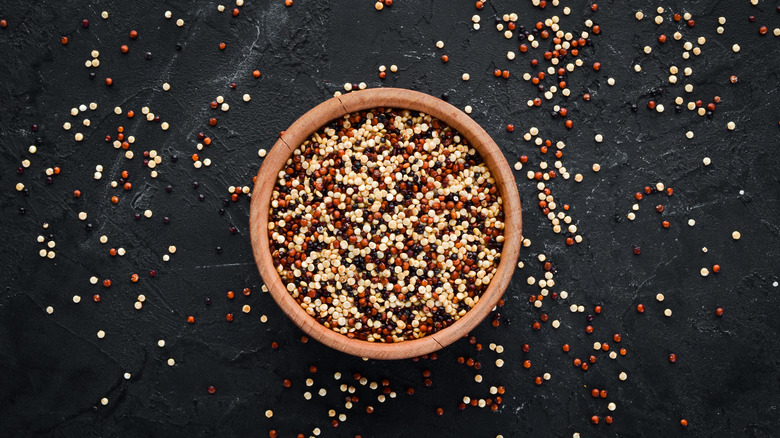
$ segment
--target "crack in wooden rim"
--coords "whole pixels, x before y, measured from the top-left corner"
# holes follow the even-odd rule
[[[404,359],[431,353],[447,346],[470,332],[487,316],[503,294],[511,279],[519,253],[522,236],[522,223],[520,199],[512,171],[498,146],[474,120],[452,105],[429,95],[411,90],[394,88],[379,88],[353,92],[332,98],[318,105],[296,120],[279,138],[261,165],[252,195],[249,223],[252,248],[259,272],[273,298],[291,320],[311,337],[330,347],[355,356],[376,359]],[[449,327],[422,338],[395,343],[370,342],[349,338],[322,325],[307,313],[288,292],[274,266],[267,233],[268,219],[271,197],[278,175],[295,149],[324,125],[346,114],[377,107],[386,107],[424,112],[443,121],[463,135],[484,159],[497,183],[502,198],[505,218],[504,243],[500,262],[492,281],[475,306]]]

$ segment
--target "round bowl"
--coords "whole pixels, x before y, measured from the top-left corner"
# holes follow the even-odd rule
[[[486,132],[472,119],[454,106],[432,96],[411,90],[391,88],[379,88],[353,92],[332,98],[318,105],[299,118],[280,136],[261,166],[252,195],[249,220],[252,246],[257,266],[264,282],[273,298],[290,319],[311,337],[332,348],[360,357],[378,359],[403,359],[427,354],[443,348],[469,333],[487,316],[503,294],[512,276],[518,256],[522,238],[522,224],[520,200],[512,171],[499,148]],[[316,131],[330,122],[346,114],[376,107],[386,107],[424,112],[446,123],[465,137],[484,159],[497,183],[502,199],[505,219],[504,242],[501,258],[494,277],[476,305],[463,316],[446,328],[418,339],[394,343],[371,342],[349,338],[322,325],[307,313],[288,292],[274,266],[268,239],[268,220],[271,197],[279,172],[286,164],[293,151]]]

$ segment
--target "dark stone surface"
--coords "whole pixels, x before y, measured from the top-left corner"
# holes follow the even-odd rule
[[[323,436],[573,436],[772,436],[778,419],[778,244],[780,240],[778,160],[778,39],[771,34],[780,21],[774,3],[688,1],[666,10],[662,27],[652,23],[656,2],[603,2],[596,13],[581,2],[568,2],[573,14],[563,18],[561,7],[539,10],[527,2],[489,1],[481,12],[471,2],[403,1],[378,13],[370,2],[294,1],[247,2],[237,17],[217,12],[216,2],[32,1],[7,0],[0,5],[0,16],[9,26],[0,29],[0,222],[4,236],[0,261],[0,434],[63,436],[265,436],[274,428],[283,438],[321,427]],[[399,86],[448,97],[455,106],[473,105],[473,117],[495,138],[512,165],[523,153],[531,160],[516,176],[524,207],[524,234],[534,243],[520,253],[526,265],[507,291],[498,329],[485,321],[473,335],[486,347],[479,353],[465,339],[440,352],[436,361],[365,362],[307,342],[261,289],[248,238],[248,197],[223,207],[228,185],[249,185],[261,162],[256,150],[272,146],[279,131],[349,81],[374,86]],[[541,94],[521,76],[544,51],[532,50],[509,62],[504,55],[520,43],[495,31],[494,16],[515,11],[524,27],[557,13],[566,31],[581,32],[588,17],[602,28],[580,55],[586,65],[565,77],[573,93],[530,109],[525,102]],[[536,182],[525,178],[545,157],[521,136],[535,125],[546,139],[565,141],[563,166],[586,177],[580,184],[559,177],[549,183],[558,204],[568,203],[584,242],[569,248],[536,207]],[[567,290],[570,296],[535,309],[527,299],[540,291],[524,279],[542,276],[537,254],[545,253],[557,270],[553,291]],[[607,342],[619,331],[629,354],[612,361],[602,351],[586,373],[572,366],[572,359],[589,357],[594,341]],[[488,397],[489,386],[506,386],[502,409],[456,408],[462,396]],[[709,103],[716,94],[723,100],[711,118],[673,110],[675,96]],[[636,222],[626,221],[636,192],[659,181],[674,188],[674,197],[655,194],[642,201]],[[136,138],[131,162],[102,139],[121,125]],[[376,392],[352,380],[355,371],[376,382],[386,377],[398,397],[379,404]],[[201,156],[213,159],[211,168],[194,169],[190,161],[200,131],[215,139]],[[361,399],[348,411],[332,373],[338,371]],[[142,166],[142,151],[154,149],[164,157],[156,180]],[[682,42],[706,37],[702,55],[682,60]],[[56,259],[40,259],[38,234],[55,238]],[[482,361],[483,384],[474,383],[475,371],[455,361],[461,354]],[[565,105],[575,125],[571,131],[550,114],[553,104]],[[69,108],[97,101],[89,128]],[[166,133],[140,116],[144,105],[172,126]],[[134,188],[129,192],[107,186],[126,168]],[[671,86],[666,80],[671,64],[694,71]],[[660,86],[665,113],[647,110],[647,102]],[[495,368],[490,342],[504,345],[504,368]],[[223,95],[232,108],[226,114],[208,107],[216,95]],[[585,334],[586,317],[598,303],[605,310],[593,320],[594,334]],[[670,20],[673,12],[692,12],[694,28]],[[349,416],[336,430],[330,426],[329,408]],[[83,67],[92,49],[101,51],[98,69]],[[400,68],[380,82],[376,69],[383,64]],[[114,280],[110,289],[88,283],[92,275]],[[701,278],[699,269],[720,263],[721,273]],[[609,401],[617,404],[612,425],[603,423]],[[112,113],[116,105],[137,112],[133,120]],[[57,165],[63,170],[47,185],[44,169]],[[543,311],[551,316],[538,332],[530,327]],[[511,69],[510,80],[493,78],[493,68]],[[607,400],[590,397],[593,387],[609,390]],[[161,260],[169,244],[179,247],[169,263]],[[728,19],[723,36],[715,33],[719,15]],[[471,31],[471,15],[480,14],[482,30]],[[148,297],[141,312],[132,308],[138,294]],[[21,176],[15,171],[25,157],[33,163]],[[102,181],[91,178],[97,163],[105,167]],[[432,387],[423,386],[423,369],[432,370]],[[553,378],[538,387],[533,380],[547,371]],[[125,257],[110,257],[110,247],[127,249]],[[133,220],[148,207],[154,211],[152,219]],[[569,313],[570,304],[584,305],[586,313]],[[20,181],[30,190],[27,197],[13,188]],[[655,42],[660,31],[670,37],[665,45]],[[677,28],[686,36],[681,42],[670,38]],[[73,142],[74,132],[84,132],[85,142]],[[643,22],[632,17],[639,8],[646,13]],[[592,414],[602,417],[598,427],[589,423]],[[731,240],[732,230],[741,230],[742,240]],[[86,222],[77,220],[79,210],[90,214]],[[238,292],[235,300],[225,298],[227,289]],[[38,142],[38,154],[26,152]]]

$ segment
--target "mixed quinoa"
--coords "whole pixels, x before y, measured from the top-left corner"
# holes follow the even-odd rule
[[[383,108],[345,115],[319,130],[296,148],[279,174],[271,199],[268,233],[274,265],[288,291],[309,314],[326,327],[349,337],[374,342],[396,342],[423,337],[449,326],[474,307],[496,273],[504,240],[504,212],[497,184],[481,156],[463,136],[443,122],[424,113]]]

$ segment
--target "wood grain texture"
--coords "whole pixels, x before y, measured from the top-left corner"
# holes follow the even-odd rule
[[[354,92],[329,99],[306,113],[297,120],[280,136],[261,166],[252,195],[249,220],[252,247],[258,269],[273,298],[292,321],[311,337],[333,348],[356,356],[377,359],[403,359],[430,353],[446,346],[469,333],[487,316],[503,294],[511,279],[519,253],[522,236],[522,217],[520,200],[512,171],[498,147],[488,134],[472,119],[454,106],[426,94],[406,89],[380,88]],[[376,107],[385,107],[421,111],[436,117],[461,133],[481,155],[495,178],[502,198],[505,217],[504,243],[501,260],[493,279],[475,306],[451,326],[423,338],[396,343],[377,343],[348,338],[325,327],[308,314],[288,292],[276,270],[272,259],[267,231],[271,197],[279,173],[294,150],[316,131],[329,122],[345,114]]]

